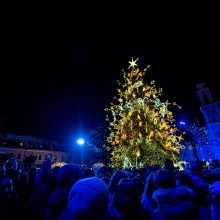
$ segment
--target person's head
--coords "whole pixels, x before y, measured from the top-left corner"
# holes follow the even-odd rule
[[[44,160],[41,166],[42,169],[51,169],[51,164],[52,160],[50,155],[46,155]]]
[[[16,171],[18,167],[17,164],[17,160],[13,157],[9,158],[5,163],[5,167],[7,171],[12,171],[10,170]]]
[[[176,186],[180,186],[185,185],[183,186],[193,187],[193,184],[191,176],[187,174],[182,171],[178,171],[175,176],[175,178]]]
[[[217,181],[220,181],[220,167],[212,170],[204,176],[205,180],[210,184]]]
[[[122,213],[130,210],[133,209],[139,205],[140,203],[139,195],[134,183],[131,178],[122,178],[118,183],[116,187],[115,192],[113,197],[113,201],[112,203],[115,208]]]
[[[75,164],[66,164],[58,169],[56,175],[55,179],[56,183],[57,186],[62,187],[71,187],[75,182],[83,177],[82,169],[77,165]]]
[[[100,178],[102,178],[104,176],[108,176],[108,167],[106,166],[102,166],[98,168],[96,172],[96,176]]]
[[[0,200],[7,200],[12,194],[14,190],[13,183],[11,179],[9,178],[5,178],[1,180],[0,183]]]
[[[211,183],[210,181],[209,188],[209,194],[207,198],[208,198],[210,213],[211,219],[220,219],[220,211],[219,207],[220,203],[220,181],[212,181]]]
[[[189,169],[189,174],[191,177],[194,185],[197,185],[199,182],[203,177],[203,170],[201,165],[196,161],[195,161],[191,163],[190,162]]]
[[[173,171],[174,169],[174,165],[172,160],[168,159],[166,159],[164,164],[164,168],[169,169],[167,170]]]
[[[157,188],[172,188],[176,186],[175,181],[174,174],[169,171],[165,169],[161,168],[160,170],[155,171],[153,177],[153,181]]]
[[[108,187],[109,185],[109,191],[110,193],[114,193],[117,183],[123,178],[127,178],[128,177],[126,173],[120,170],[116,170],[112,175],[110,179],[109,183]]]
[[[91,177],[95,176],[95,173],[93,169],[89,168],[85,168],[84,170],[83,168],[83,174],[85,178],[87,177]]]
[[[31,182],[33,182],[37,172],[37,168],[35,167],[31,167],[28,172],[28,176],[29,182],[33,183]]]
[[[52,216],[54,217],[59,216],[60,213],[67,207],[68,197],[69,191],[73,185],[74,184],[80,179],[82,179],[82,172],[80,166],[75,164],[66,164],[58,169],[55,176],[55,187],[48,197],[47,204],[48,202],[48,207]]]
[[[143,193],[145,185],[145,181],[143,177],[139,176],[134,176],[132,179],[133,183],[134,183],[139,194],[140,195]]]
[[[194,190],[188,187],[184,186],[180,186],[180,187],[165,189],[160,188],[155,191],[152,196],[153,199],[156,203],[155,208],[151,213],[151,219],[167,219],[178,220],[193,219],[196,208],[195,197],[196,195]]]
[[[68,212],[71,217],[72,215],[72,219],[90,219],[101,220],[105,219],[105,218],[107,214],[109,201],[109,193],[107,184],[104,181],[97,177],[88,177],[90,178],[85,178],[77,181],[72,187],[69,192],[68,199]]]

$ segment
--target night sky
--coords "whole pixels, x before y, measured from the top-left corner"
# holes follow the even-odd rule
[[[177,115],[177,120],[184,119],[189,123],[194,119],[200,117],[199,102],[196,93],[196,85],[202,81],[209,87],[216,101],[220,100],[219,84],[220,67],[219,63],[220,41],[220,9],[218,1],[200,2],[192,4],[192,1],[181,3],[152,1],[143,5],[132,3],[135,5],[110,5],[107,1],[105,5],[90,5],[82,1],[80,5],[65,4],[60,2],[49,2],[45,5],[30,5],[30,3],[18,3],[12,7],[7,5],[5,10],[1,15],[0,71],[1,75],[0,98],[0,109],[1,119],[6,131],[12,133],[52,139],[66,143],[70,142],[71,138],[80,134],[87,134],[105,120],[106,113],[103,108],[108,107],[117,90],[116,81],[122,79],[122,69],[126,70],[132,57],[139,58],[138,64],[143,70],[149,63],[152,67],[143,81],[148,82],[155,80],[157,87],[163,88],[165,97],[171,101],[176,101],[182,108]]]

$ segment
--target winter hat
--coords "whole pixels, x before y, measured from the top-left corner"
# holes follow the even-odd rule
[[[217,182],[213,182],[213,183],[209,185],[209,191],[212,193],[220,195],[220,181],[215,181]]]
[[[56,175],[56,182],[57,186],[64,187],[70,187],[78,180],[82,178],[82,173],[81,169],[78,165],[74,164],[66,164],[58,169]]]
[[[67,207],[68,199],[68,195],[70,190],[72,186],[77,180],[81,179],[81,169],[78,165],[72,164],[67,164],[58,168],[55,179],[56,186],[49,196],[48,199],[48,206],[53,216],[57,216]]]
[[[189,165],[189,169],[190,175],[203,175],[203,171],[202,166],[196,161],[194,161]]]
[[[184,185],[189,187],[193,187],[193,184],[191,176],[183,171],[178,171],[175,176],[176,184],[179,185]]]
[[[128,178],[122,178],[118,183],[116,187],[116,190],[113,197],[113,205],[117,210],[126,211],[126,209],[131,209],[136,206],[139,202],[139,197],[138,192],[132,179]]]
[[[157,207],[151,214],[151,219],[181,219],[195,219],[192,216],[194,212],[195,208],[194,199],[196,195],[195,194],[194,190],[191,189],[185,186],[181,186],[176,188],[168,189],[163,189],[161,188],[157,190],[153,193],[152,198],[156,201],[157,205]]]
[[[99,167],[96,172],[96,176],[98,177],[102,177],[106,175],[107,175],[108,171],[108,167],[106,166],[101,166],[103,167]]]
[[[215,181],[220,181],[220,167],[217,168],[213,170],[209,172],[211,173],[209,173],[205,175],[205,179],[208,183],[217,182]]]
[[[109,183],[108,187],[109,185],[109,191],[110,193],[114,193],[117,185],[119,181],[123,178],[127,178],[128,176],[126,173],[121,170],[115,170],[110,179]]]
[[[90,178],[85,178],[77,181],[72,187],[69,193],[68,198],[68,212],[73,216],[80,217],[84,219],[98,219],[103,220],[107,213],[109,200],[109,196],[108,187],[106,183],[102,180],[97,177],[88,177]]]
[[[165,169],[161,168],[161,169],[154,172],[153,177],[153,181],[156,187],[159,188],[172,188],[176,186],[174,175],[169,171]]]

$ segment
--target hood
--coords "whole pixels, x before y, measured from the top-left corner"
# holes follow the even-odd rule
[[[154,192],[152,196],[152,198],[156,201],[158,205],[158,209],[169,215],[173,216],[178,215],[186,214],[192,212],[194,208],[194,204],[195,192],[191,189],[185,186],[181,186],[179,187],[168,189],[159,189]]]

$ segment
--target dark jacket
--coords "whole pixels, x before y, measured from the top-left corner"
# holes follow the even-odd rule
[[[158,220],[180,220],[185,219],[189,220],[196,219],[196,208],[194,200],[195,196],[195,192],[191,189],[187,187],[183,186],[179,186],[181,187],[177,187],[169,189],[159,189],[154,192],[152,197],[156,201],[157,205],[157,208],[153,211],[151,213],[151,219]]]

